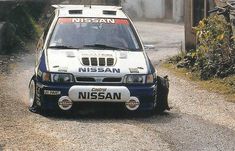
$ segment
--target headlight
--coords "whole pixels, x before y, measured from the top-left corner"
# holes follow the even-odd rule
[[[53,82],[68,83],[73,82],[73,76],[70,74],[51,74],[52,83]]]
[[[53,73],[43,73],[43,81],[48,82],[63,83],[69,83],[74,82],[73,77],[73,75],[71,74],[67,74],[61,73],[63,74],[59,73],[61,74]]]
[[[145,83],[145,76],[141,75],[127,75],[125,79],[125,83],[132,84],[141,84]]]
[[[147,83],[145,84],[150,84],[154,83],[154,75],[152,74],[148,74],[150,75],[128,75],[125,77],[125,81],[123,82],[130,84],[143,84]]]

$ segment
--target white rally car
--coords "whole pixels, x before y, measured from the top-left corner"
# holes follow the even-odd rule
[[[129,17],[122,11],[121,7],[107,6],[57,5],[56,8],[46,28],[37,45],[37,58],[36,62],[35,73],[30,82],[29,87],[30,94],[29,103],[29,110],[35,112],[46,112],[57,109],[66,111],[74,109],[75,104],[90,103],[102,103],[119,104],[129,111],[157,111],[161,112],[169,108],[167,98],[169,85],[167,80],[156,75],[156,72],[148,57],[145,52],[144,47]]]

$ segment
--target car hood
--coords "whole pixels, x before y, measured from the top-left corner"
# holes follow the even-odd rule
[[[147,60],[144,52],[139,51],[133,52],[135,51],[128,51],[106,50],[73,50],[67,49],[69,50],[62,49],[64,50],[56,49],[47,49],[47,67],[50,72],[62,72],[71,73],[77,76],[123,76],[127,74],[148,74],[148,69]],[[101,65],[97,65],[89,66],[84,64],[84,58],[91,60],[92,57],[95,60],[99,60],[99,58],[103,58],[105,61],[105,66]],[[107,59],[111,57],[111,64],[107,65]]]

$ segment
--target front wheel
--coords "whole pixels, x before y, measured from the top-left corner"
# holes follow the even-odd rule
[[[28,108],[31,112],[36,113],[39,111],[39,108],[36,102],[36,85],[34,79],[32,78],[29,85],[29,97]]]
[[[169,81],[167,77],[163,78],[158,76],[157,79],[157,93],[155,97],[156,101],[156,111],[157,113],[161,113],[165,111],[166,110],[170,110],[168,103],[168,99],[169,87]]]

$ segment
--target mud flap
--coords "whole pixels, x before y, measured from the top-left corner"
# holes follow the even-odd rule
[[[168,100],[169,88],[169,83],[168,76],[166,76],[163,78],[159,76],[157,76],[157,94],[155,98],[156,98],[156,111],[159,112],[164,112],[166,110],[170,110],[170,108],[168,104]]]

